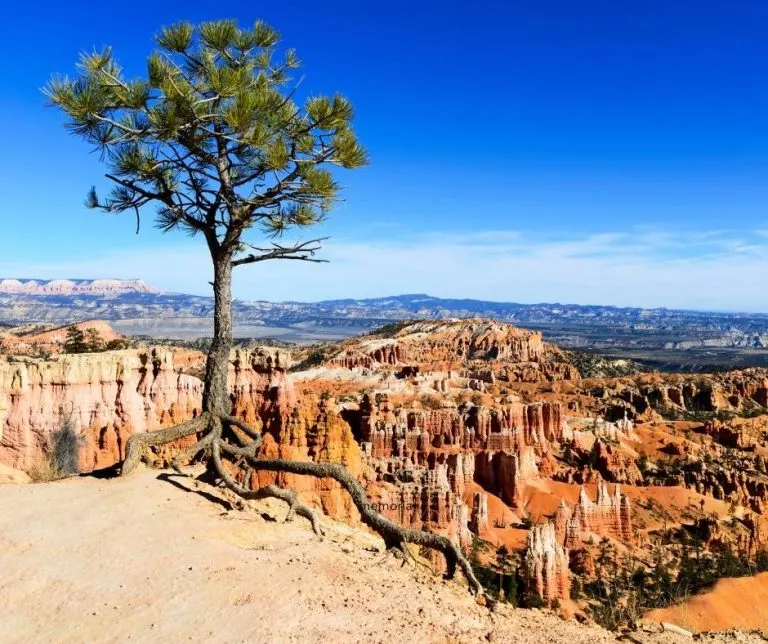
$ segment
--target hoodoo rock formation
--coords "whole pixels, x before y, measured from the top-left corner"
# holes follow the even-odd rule
[[[632,513],[630,500],[621,492],[617,484],[612,495],[606,484],[600,483],[597,489],[597,501],[593,502],[582,487],[580,491],[578,501],[572,509],[563,501],[555,516],[554,524],[558,539],[566,548],[578,548],[591,537],[609,537],[627,544],[633,544]]]
[[[478,450],[517,450],[526,445],[534,445],[546,449],[550,442],[562,440],[566,431],[562,407],[558,402],[524,404],[519,401],[502,402],[491,407],[479,407],[470,403],[461,406],[449,405],[441,409],[416,409],[397,406],[391,402],[388,394],[383,393],[373,397],[366,394],[360,403],[360,434],[364,447],[375,457],[384,457],[392,455],[409,456],[416,462],[419,454],[446,448],[456,448]]]
[[[539,478],[539,469],[535,450],[529,446],[522,446],[516,453],[483,451],[477,454],[475,469],[476,473],[476,480],[486,489],[498,496],[506,503],[515,509],[521,505],[524,489],[528,483]]]
[[[592,466],[595,471],[599,472],[603,479],[609,482],[635,485],[643,481],[643,476],[636,464],[634,458],[630,455],[622,452],[609,442],[599,439],[594,442],[591,455]]]
[[[719,500],[723,500],[749,508],[758,513],[764,513],[768,506],[768,478],[763,474],[751,473],[729,470],[719,466],[706,464],[700,460],[686,465],[680,473],[681,483],[690,488]]]
[[[470,529],[478,536],[483,536],[489,528],[488,501],[488,495],[483,492],[478,492],[473,495]]]
[[[524,570],[528,588],[548,602],[555,600],[568,600],[570,596],[570,579],[568,551],[558,542],[554,525],[550,522],[530,528],[528,533],[526,551],[524,561]]]

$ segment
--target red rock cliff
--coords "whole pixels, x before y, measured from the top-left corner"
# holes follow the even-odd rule
[[[469,450],[503,450],[518,451],[522,446],[531,445],[547,449],[550,442],[563,440],[564,420],[561,404],[557,402],[526,404],[519,402],[502,403],[489,407],[480,407],[470,404],[458,408],[453,404],[441,409],[415,409],[395,406],[384,393],[375,397],[365,395],[360,406],[360,436],[364,446],[373,457],[410,456],[416,461],[418,454],[442,449],[457,448]]]
[[[0,363],[0,461],[21,469],[30,469],[44,452],[50,434],[67,424],[82,437],[81,466],[84,471],[106,467],[122,459],[125,441],[132,433],[149,431],[189,419],[200,410],[202,384],[197,378],[174,371],[173,353],[165,350],[129,350],[94,354],[67,355],[48,361],[29,359]]]

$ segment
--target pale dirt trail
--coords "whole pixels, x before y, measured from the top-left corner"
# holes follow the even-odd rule
[[[326,520],[330,538],[319,542],[302,518],[286,525],[264,518],[264,514],[282,518],[286,508],[277,501],[261,502],[245,512],[232,511],[159,477],[157,471],[142,471],[127,480],[76,479],[40,485],[0,485],[0,642],[254,642],[544,642],[548,644],[617,641],[611,633],[561,620],[548,612],[503,609],[497,614],[475,604],[463,587],[402,565],[390,556],[373,551],[381,542],[367,534]],[[653,642],[691,641],[666,635],[654,637]],[[173,478],[183,488],[196,488],[192,479]],[[213,488],[199,484],[198,492],[219,495]]]

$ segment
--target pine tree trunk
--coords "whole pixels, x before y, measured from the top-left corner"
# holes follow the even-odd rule
[[[230,252],[220,250],[216,251],[212,250],[214,277],[213,285],[214,293],[214,331],[213,340],[207,356],[203,401],[203,411],[218,416],[230,413],[231,403],[228,387],[228,374],[229,356],[233,341],[231,280],[232,276],[232,256]]]

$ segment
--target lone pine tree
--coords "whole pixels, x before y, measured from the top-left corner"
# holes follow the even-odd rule
[[[67,116],[69,130],[97,148],[108,168],[106,177],[114,186],[104,199],[91,189],[85,205],[110,213],[135,213],[138,233],[144,206],[154,205],[158,227],[165,232],[179,230],[204,239],[213,266],[214,334],[206,362],[202,415],[176,427],[134,435],[127,442],[122,474],[130,474],[148,448],[196,434],[198,441],[173,461],[176,468],[202,453],[224,484],[244,498],[275,496],[290,504],[289,516],[298,513],[310,519],[316,531],[320,531],[315,513],[298,502],[294,491],[271,486],[257,490],[247,489],[231,471],[238,467],[335,479],[350,493],[365,522],[380,533],[389,547],[403,547],[406,541],[439,550],[445,555],[449,576],[460,566],[474,591],[482,590],[457,545],[442,536],[401,527],[374,511],[362,487],[342,465],[264,459],[259,456],[260,433],[231,414],[227,377],[232,338],[232,269],[273,259],[315,261],[322,239],[285,243],[284,233],[317,225],[338,199],[339,187],[332,170],[359,168],[368,159],[352,128],[353,106],[342,95],[311,97],[299,104],[288,74],[300,64],[293,49],[277,54],[278,33],[260,20],[249,30],[228,19],[194,25],[182,22],[163,29],[156,38],[157,49],[148,57],[146,78],[127,79],[109,49],[80,56],[77,78],[53,78],[43,91]]]
[[[88,349],[85,332],[76,326],[69,326],[66,331],[66,337],[63,346],[64,353],[85,353]]]

